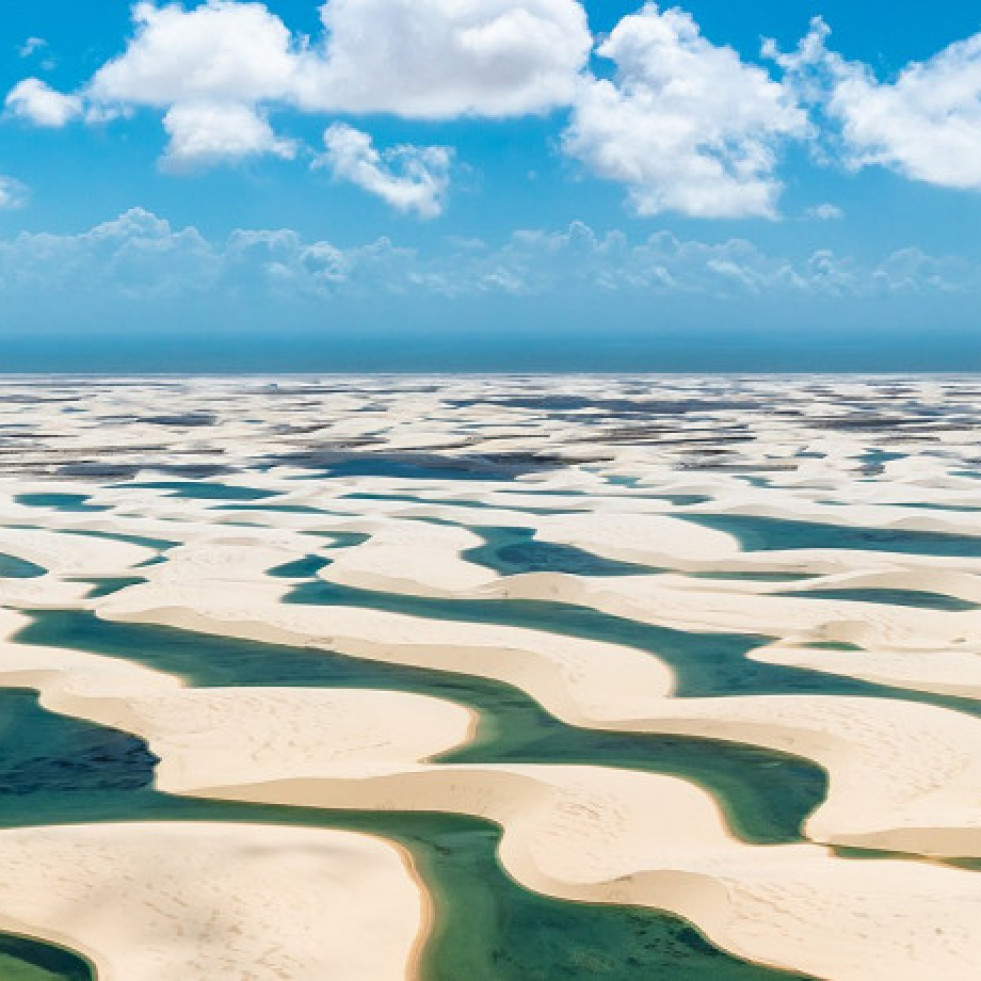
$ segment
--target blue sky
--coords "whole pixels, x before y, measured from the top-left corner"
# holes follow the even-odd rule
[[[0,11],[4,108],[0,131],[0,368],[347,367],[929,368],[981,368],[981,10],[965,0],[925,3],[692,0],[683,6],[568,0],[281,0],[170,4],[36,0]]]

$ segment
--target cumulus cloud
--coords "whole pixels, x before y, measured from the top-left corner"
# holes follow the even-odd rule
[[[650,2],[637,14],[624,17],[596,52],[615,64],[614,79],[589,79],[581,87],[562,146],[599,176],[628,185],[632,207],[643,216],[672,210],[699,217],[774,216],[780,185],[774,176],[778,149],[785,140],[807,136],[808,123],[792,92],[757,65],[745,63],[732,48],[714,45],[704,37],[690,15],[678,9],[663,11]]]
[[[213,0],[189,10],[175,3],[159,7],[145,1],[133,8],[134,34],[123,53],[100,67],[85,90],[88,99],[100,104],[168,107],[185,103],[204,103],[228,105],[252,105],[262,100],[285,99],[290,93],[296,62],[293,38],[281,20],[260,3]]]
[[[326,34],[322,48],[300,59],[296,90],[297,101],[303,107],[360,113],[383,112],[418,118],[449,118],[461,115],[500,117],[537,113],[566,104],[572,99],[577,74],[587,61],[592,44],[585,11],[577,0],[382,0],[330,0],[320,9]]]
[[[20,81],[7,95],[5,102],[8,112],[39,126],[58,128],[81,115],[82,109],[82,100],[80,96],[63,94],[55,90],[42,80],[33,77]]]
[[[981,189],[981,33],[950,45],[927,61],[909,63],[892,82],[881,82],[867,64],[847,60],[826,46],[830,30],[819,17],[795,52],[781,55],[771,41],[767,47],[802,96],[823,112],[836,134],[833,148],[848,167],[856,169],[879,164],[909,178],[955,189]]]
[[[451,118],[463,115],[502,117],[541,112],[568,103],[593,43],[580,0],[341,0],[330,0],[322,6],[323,35],[315,43],[295,35],[263,3],[234,0],[208,0],[190,10],[179,4],[138,3],[133,9],[134,33],[123,52],[100,67],[87,85],[74,94],[60,94],[34,79],[19,83],[7,101],[21,115],[43,125],[63,125],[80,114],[84,100],[89,120],[106,120],[144,106],[163,110],[172,142],[166,154],[170,161],[192,154],[198,162],[240,158],[248,153],[284,154],[285,144],[271,133],[267,111],[278,106],[313,112],[390,113],[412,118]]]
[[[327,168],[336,179],[348,181],[377,196],[399,211],[412,212],[425,219],[436,217],[442,212],[449,183],[449,173],[453,155],[451,148],[437,146],[421,147],[402,145],[380,152],[373,147],[370,135],[344,123],[335,123],[326,130],[324,137],[326,152],[315,164]]]
[[[826,162],[837,157],[853,170],[878,164],[915,179],[954,188],[981,189],[981,34],[953,44],[929,60],[909,65],[890,81],[881,81],[869,66],[828,50],[828,28],[818,19],[796,51],[782,54],[772,42],[765,45],[766,66],[745,60],[734,50],[705,38],[689,13],[651,3],[623,18],[595,50],[582,0],[326,0],[320,8],[322,28],[313,39],[296,34],[260,0],[188,0],[184,3],[142,0],[133,7],[133,33],[123,48],[75,92],[58,92],[36,77],[18,82],[5,99],[8,114],[41,126],[62,127],[73,120],[104,121],[149,109],[159,113],[168,139],[162,163],[172,171],[265,155],[291,157],[301,149],[278,131],[276,112],[287,110],[336,115],[392,114],[411,119],[501,118],[568,109],[561,147],[587,172],[624,185],[633,211],[645,217],[671,211],[704,218],[776,217],[781,189],[778,167],[786,143],[823,136]],[[399,207],[429,217],[443,206],[449,161],[441,147],[376,150],[357,129],[331,127],[325,162],[336,174]],[[26,56],[43,49],[44,39],[30,38],[21,49]],[[836,217],[821,205],[809,217]]]
[[[204,166],[219,161],[235,160],[258,154],[271,154],[288,159],[295,155],[295,145],[291,142],[277,137],[268,121],[253,109],[245,105],[195,102],[181,102],[170,108],[163,121],[169,140],[163,161],[164,168],[178,171],[197,166]]]
[[[38,298],[108,294],[143,300],[199,290],[214,279],[217,269],[212,249],[195,228],[173,229],[168,222],[142,209],[132,209],[114,220],[102,223],[80,234],[22,233],[9,240],[0,240],[0,293]]]
[[[664,231],[635,241],[618,231],[599,234],[580,221],[561,231],[517,231],[500,246],[468,241],[453,249],[430,255],[383,238],[359,246],[341,247],[328,241],[306,239],[293,230],[236,230],[225,241],[210,242],[195,227],[177,228],[143,209],[134,209],[115,219],[73,236],[28,232],[0,242],[0,299],[26,301],[31,308],[53,299],[63,311],[65,296],[105,303],[117,298],[143,303],[209,299],[224,304],[239,299],[247,308],[264,302],[329,304],[334,298],[351,298],[359,303],[385,297],[438,298],[620,296],[730,300],[788,297],[795,302],[824,299],[934,297],[943,294],[981,292],[981,268],[961,258],[932,257],[916,249],[904,249],[869,264],[822,249],[801,262],[767,253],[742,238],[719,243],[684,240]]]

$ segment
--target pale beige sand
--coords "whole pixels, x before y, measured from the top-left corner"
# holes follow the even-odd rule
[[[364,530],[372,535],[370,540],[358,547],[338,550],[329,569],[331,580],[369,589],[423,595],[444,595],[462,591],[479,589],[497,581],[498,577],[494,572],[463,559],[459,553],[484,543],[478,535],[463,528],[408,521],[383,519],[363,525]]]
[[[96,603],[97,614],[109,619],[151,622],[272,642],[314,644],[348,654],[486,676],[520,686],[558,712],[601,718],[641,710],[652,698],[669,692],[674,680],[668,667],[644,652],[617,645],[565,637],[543,631],[500,625],[434,620],[367,609],[289,605],[278,601],[285,588],[277,584],[241,583],[231,590],[219,582],[199,580],[195,587],[169,582],[140,585]]]
[[[672,699],[672,672],[647,653],[514,628],[442,623],[363,610],[303,608],[280,603],[286,585],[264,572],[315,551],[335,560],[321,575],[338,583],[429,596],[555,599],[684,630],[737,632],[773,639],[749,656],[898,686],[978,697],[981,615],[775,594],[826,588],[932,589],[976,603],[981,597],[981,560],[825,549],[741,553],[732,537],[678,519],[685,513],[729,512],[851,525],[977,535],[981,487],[976,478],[975,382],[929,379],[869,383],[856,379],[517,379],[328,380],[198,379],[127,385],[57,383],[61,394],[83,393],[76,413],[63,414],[60,401],[18,401],[18,422],[39,434],[5,455],[7,476],[0,478],[0,524],[40,524],[43,530],[4,529],[0,550],[35,561],[53,571],[39,580],[0,580],[0,604],[16,608],[95,607],[99,615],[335,649],[348,654],[494,678],[519,686],[568,723],[617,729],[702,735],[780,749],[816,760],[831,774],[830,795],[806,825],[810,839],[942,856],[981,855],[981,721],[962,714],[899,700],[804,696]],[[665,906],[688,916],[735,953],[833,978],[973,978],[979,975],[977,874],[916,862],[835,860],[818,844],[753,849],[729,837],[710,798],[681,781],[595,767],[444,767],[421,762],[466,739],[473,721],[460,706],[384,692],[188,691],[176,678],[86,653],[24,648],[0,644],[0,681],[39,689],[46,706],[141,733],[162,758],[157,779],[170,790],[342,806],[441,807],[489,817],[506,827],[503,861],[519,880],[554,895]],[[573,545],[606,557],[672,568],[674,574],[601,579],[546,574],[501,578],[461,556],[480,539],[465,528],[421,523],[425,516],[459,524],[534,528],[538,540]],[[357,477],[305,481],[305,453],[359,453],[361,448],[529,461],[539,454],[584,465],[523,475],[512,481]],[[42,480],[75,460],[141,465],[144,479],[176,479],[156,467],[253,467],[267,457],[279,466],[213,478],[284,494],[277,502],[324,509],[320,514],[185,500],[105,479]],[[83,528],[178,540],[166,563],[141,569],[151,583],[92,602],[72,576],[125,574],[153,551],[64,533]],[[82,514],[22,506],[7,498],[26,491],[88,493],[112,512]],[[707,580],[684,574],[704,570],[804,572],[817,577],[805,584]],[[691,410],[607,417],[600,406],[646,396]],[[187,429],[151,419],[165,400],[167,412],[212,414],[215,422]],[[377,929],[403,952],[392,977],[404,972],[409,917]],[[534,400],[571,393],[593,403],[556,414]],[[372,534],[365,545],[330,551],[331,530]],[[357,864],[347,863],[332,887],[357,890]],[[884,442],[904,457],[876,463],[865,451]],[[858,642],[860,653],[815,649],[815,641]],[[674,506],[665,494],[705,495],[709,503]],[[915,414],[909,401],[937,408],[936,416]],[[634,486],[606,483],[608,475],[635,478]],[[111,934],[108,946],[126,950],[127,937]],[[0,624],[8,636],[18,621],[11,613]],[[360,493],[393,495],[388,501],[350,497]],[[267,894],[270,919],[285,915]],[[159,827],[142,826],[155,848]],[[361,977],[387,976],[361,965]]]
[[[899,651],[878,650],[844,651],[775,644],[754,650],[749,656],[755,661],[804,667],[814,671],[836,674],[915,691],[923,691],[972,699],[981,699],[981,657],[973,651],[934,650],[930,651],[903,650]]]
[[[703,589],[675,588],[658,577],[585,578],[542,573],[511,578],[507,583],[505,594],[512,598],[553,599],[590,607],[618,616],[687,631],[710,631],[775,637],[811,635],[814,640],[853,641],[865,646],[901,646],[913,649],[967,643],[981,647],[981,610],[954,612],[845,600],[772,595],[752,590],[717,589],[713,581],[707,580]]]
[[[156,555],[153,550],[129,543],[94,537],[61,533],[41,528],[17,528],[3,527],[0,543],[3,552],[38,564],[55,575],[74,576],[117,575]]]
[[[310,766],[352,767],[358,772],[370,772],[373,767],[416,762],[444,752],[469,739],[474,723],[470,710],[439,699],[402,692],[339,689],[250,687],[187,689],[179,678],[118,659],[78,651],[22,645],[8,639],[27,622],[21,614],[0,610],[0,632],[8,638],[0,641],[0,685],[38,690],[41,704],[50,710],[122,729],[144,738],[162,761],[156,772],[159,787],[213,782],[216,773],[232,782],[254,778],[256,771],[292,777],[307,776]]]
[[[305,643],[359,656],[504,680],[523,688],[555,715],[573,724],[634,731],[687,733],[759,745],[810,758],[828,769],[832,780],[828,799],[808,823],[808,833],[817,840],[945,855],[981,855],[981,812],[977,807],[977,788],[981,783],[981,720],[950,710],[892,700],[803,695],[680,699],[668,698],[670,672],[653,657],[638,651],[514,628],[436,621],[361,609],[284,606],[275,602],[267,587],[237,592],[143,585],[100,604],[100,613],[108,618],[156,623],[282,643]]]
[[[242,800],[275,801],[297,805],[420,810],[438,809],[490,818],[506,829],[500,857],[508,871],[526,887],[567,899],[651,906],[681,914],[699,925],[715,942],[736,954],[769,964],[836,979],[906,979],[920,981],[928,972],[959,979],[975,978],[981,958],[981,937],[975,927],[981,911],[981,882],[974,873],[902,861],[834,859],[816,845],[753,847],[736,843],[721,825],[715,804],[702,791],[673,778],[592,767],[444,767],[372,779],[274,780],[239,787],[211,786],[198,793]]]
[[[668,909],[693,919],[719,943],[745,956],[822,975],[824,947],[815,940],[828,921],[821,896],[836,896],[838,950],[856,959],[856,972],[833,977],[917,977],[903,960],[908,945],[914,949],[913,965],[935,961],[956,978],[978,953],[957,934],[959,921],[981,901],[981,883],[965,907],[961,889],[974,882],[971,875],[910,864],[833,861],[817,846],[754,848],[736,843],[721,825],[715,803],[680,780],[592,767],[441,767],[421,769],[412,762],[466,738],[469,718],[462,709],[430,699],[380,692],[181,690],[174,679],[114,659],[7,644],[2,648],[5,683],[46,683],[45,699],[58,709],[124,725],[145,736],[161,759],[157,785],[170,792],[312,806],[437,809],[468,813],[498,821],[508,831],[502,856],[510,872],[530,887],[570,899],[638,903]],[[939,952],[930,937],[941,920],[957,937]],[[777,913],[748,930],[763,901],[773,902]],[[870,908],[878,919],[874,946],[864,936]],[[34,676],[17,663],[16,658],[36,664]],[[872,965],[882,965],[883,974],[868,973]],[[917,922],[912,936],[905,915]],[[9,628],[20,618],[8,613]],[[97,689],[116,689],[100,698]],[[918,900],[929,889],[930,903]]]
[[[536,519],[536,538],[545,541],[576,546],[607,558],[658,566],[666,564],[676,568],[718,562],[733,558],[739,551],[737,542],[729,535],[669,516],[602,512],[542,517]]]
[[[223,981],[284,978],[297,981],[401,979],[408,974],[429,910],[405,858],[395,847],[372,837],[347,832],[233,824],[141,823],[0,830],[0,929],[42,938],[77,950],[95,963],[101,981],[173,981],[178,978]]]

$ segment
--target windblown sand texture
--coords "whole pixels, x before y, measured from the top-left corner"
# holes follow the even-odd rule
[[[0,379],[0,696],[0,808],[0,930],[78,953],[100,980],[446,979],[434,954],[469,942],[445,917],[456,895],[399,831],[446,814],[501,829],[497,860],[515,888],[556,909],[661,911],[724,976],[908,981],[981,978],[981,381],[967,378],[287,377],[282,378]],[[575,978],[694,978],[694,963],[679,959],[677,973],[613,950],[568,972]],[[89,751],[76,739],[56,762],[28,748],[14,709],[48,740],[72,725],[98,743]],[[544,977],[532,942],[496,963],[499,978]],[[390,836],[366,816],[389,815]],[[486,943],[488,916],[471,943]]]

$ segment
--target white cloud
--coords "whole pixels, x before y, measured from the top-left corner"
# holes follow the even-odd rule
[[[0,175],[0,209],[8,210],[22,207],[26,202],[28,195],[28,190],[24,184],[10,177]]]
[[[565,150],[601,177],[627,184],[634,209],[643,216],[672,210],[699,217],[774,216],[780,185],[774,176],[778,148],[786,139],[808,135],[807,119],[788,88],[773,80],[763,68],[743,62],[732,48],[716,46],[703,37],[690,15],[676,8],[662,12],[651,2],[637,14],[624,17],[598,49],[599,55],[615,62],[615,79],[590,79],[583,84],[562,142]]]
[[[844,218],[844,211],[838,206],[832,203],[821,203],[806,210],[807,217],[820,221],[839,220]]]
[[[80,234],[22,233],[9,240],[0,240],[0,294],[20,295],[37,298],[108,294],[144,300],[162,296],[198,291],[213,281],[217,270],[214,253],[196,229],[173,230],[169,223],[138,207]]]
[[[326,33],[323,49],[301,57],[295,96],[302,107],[359,113],[384,112],[410,117],[449,118],[461,115],[500,117],[536,113],[567,104],[572,98],[578,72],[585,65],[592,43],[584,9],[577,0],[330,0],[320,9]]]
[[[231,0],[212,0],[189,11],[174,3],[159,8],[151,3],[138,3],[133,10],[135,33],[124,53],[100,67],[85,90],[88,98],[97,104],[168,107],[190,102],[230,105],[251,105],[263,100],[284,99],[290,94],[296,63],[293,39],[282,21],[259,3],[242,3]]]
[[[742,238],[716,243],[684,240],[664,231],[634,242],[619,230],[600,235],[579,221],[563,231],[518,231],[498,247],[469,241],[436,255],[398,246],[385,237],[346,249],[324,240],[307,240],[293,230],[236,230],[224,242],[210,242],[194,227],[178,229],[144,209],[135,209],[80,234],[24,233],[0,242],[0,300],[20,299],[31,309],[52,300],[62,310],[76,308],[64,302],[65,296],[110,304],[116,300],[213,302],[221,306],[235,299],[251,310],[258,304],[328,303],[334,298],[351,297],[357,305],[387,297],[437,298],[614,296],[692,298],[720,301],[783,298],[792,303],[840,299],[921,298],[926,302],[942,294],[981,294],[981,267],[960,258],[932,257],[916,249],[904,249],[871,263],[821,250],[801,262],[767,253]]]
[[[42,37],[32,36],[27,38],[17,51],[21,58],[29,58],[34,54],[48,47],[48,42]]]
[[[373,145],[369,135],[345,123],[335,123],[326,130],[324,137],[326,152],[315,165],[327,167],[336,179],[348,181],[379,197],[399,211],[414,212],[424,219],[436,217],[442,212],[449,183],[449,172],[453,155],[451,148],[437,146],[421,147],[402,145],[380,152]]]
[[[828,26],[819,18],[812,23],[812,28],[795,53],[780,55],[771,41],[766,50],[782,65],[802,96],[818,106],[838,132],[838,151],[847,167],[856,169],[879,164],[909,178],[951,188],[981,190],[981,33],[954,43],[925,62],[910,62],[892,82],[880,82],[867,64],[847,60],[827,48]]]
[[[580,0],[330,0],[320,9],[325,32],[316,44],[294,34],[263,3],[208,0],[189,10],[179,4],[138,3],[133,9],[134,33],[123,53],[102,65],[80,92],[64,96],[33,78],[17,85],[7,102],[20,115],[42,125],[63,125],[83,111],[90,123],[125,116],[140,106],[161,109],[170,140],[165,163],[213,163],[259,153],[286,155],[289,145],[275,136],[268,120],[272,109],[294,107],[308,112],[391,113],[407,117],[450,118],[466,114],[495,117],[541,112],[569,102],[592,42]]]
[[[561,146],[590,173],[625,185],[633,211],[645,217],[671,211],[695,217],[776,217],[781,189],[777,165],[786,142],[816,137],[805,105],[830,133],[836,154],[851,168],[882,165],[911,178],[954,188],[981,189],[981,34],[955,43],[923,63],[911,63],[891,81],[880,81],[865,63],[847,61],[827,48],[828,28],[818,19],[796,52],[782,55],[770,41],[763,52],[778,64],[766,68],[704,38],[690,14],[649,3],[620,22],[595,52],[612,65],[612,79],[588,73],[591,37],[582,0],[325,0],[320,9],[323,30],[312,40],[294,33],[259,0],[185,0],[189,4],[138,2],[133,9],[133,32],[121,54],[104,63],[77,92],[58,92],[36,77],[22,80],[6,96],[7,113],[41,126],[60,127],[79,117],[90,123],[125,117],[142,108],[158,111],[169,139],[162,165],[175,171],[262,155],[294,157],[299,148],[277,131],[276,112],[289,109],[321,114],[388,113],[415,119],[500,118],[572,108]],[[377,152],[368,144],[352,164],[351,132],[338,130],[347,140],[343,167],[334,171],[405,210],[436,214],[445,193],[447,163],[431,148]],[[43,38],[29,38],[20,50],[26,57],[46,47]]]
[[[18,83],[6,97],[5,104],[8,111],[19,118],[25,119],[39,126],[58,128],[63,126],[82,113],[82,99],[76,95],[66,95],[56,91],[40,79],[28,78]]]
[[[144,2],[134,7],[135,34],[123,54],[100,67],[88,87],[88,96],[96,102],[162,106],[189,101],[250,104],[275,100],[315,111],[388,112],[406,116],[449,117],[464,114],[499,116],[541,111],[570,101],[576,75],[588,57],[591,41],[584,10],[577,0],[357,0],[330,0],[320,8],[325,34],[316,47],[292,34],[280,19],[261,3],[211,0],[188,11],[175,3],[160,7]]]
[[[249,106],[234,104],[184,102],[174,105],[166,114],[163,121],[169,140],[163,163],[166,169],[178,170],[225,161],[240,159],[256,154],[271,154],[289,159],[296,154],[292,142],[277,137],[266,119]]]

